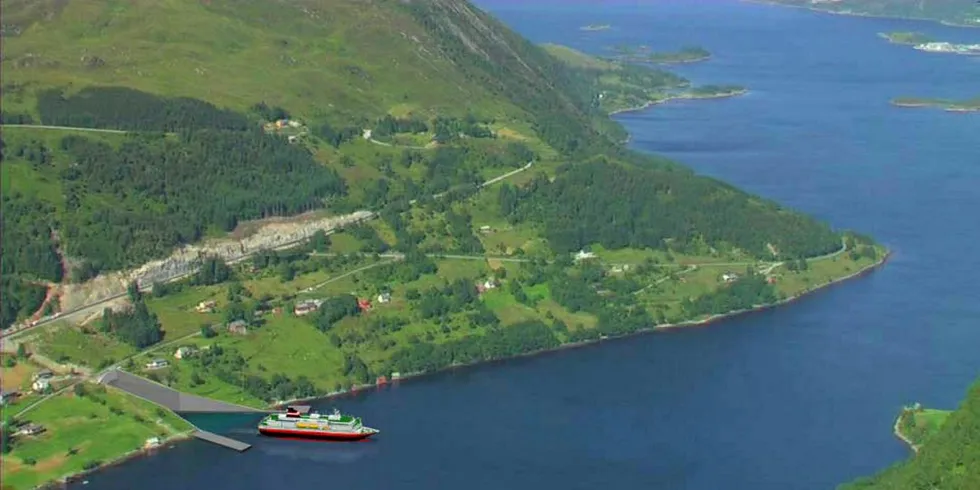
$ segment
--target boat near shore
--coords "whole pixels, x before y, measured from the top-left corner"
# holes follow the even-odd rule
[[[259,434],[270,436],[342,441],[353,441],[366,439],[381,432],[376,429],[364,426],[360,418],[344,414],[335,409],[331,414],[323,415],[313,410],[307,405],[289,405],[285,411],[271,414],[264,418],[258,425]]]

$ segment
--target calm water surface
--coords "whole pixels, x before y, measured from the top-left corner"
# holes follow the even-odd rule
[[[442,374],[335,403],[384,431],[375,441],[350,444],[313,443],[263,439],[251,435],[251,420],[225,424],[226,432],[256,445],[242,455],[195,441],[89,477],[88,489],[283,488],[434,489],[648,488],[679,489],[826,489],[904,458],[908,451],[891,435],[891,424],[902,404],[917,401],[936,407],[953,407],[980,371],[980,257],[975,247],[980,241],[980,115],[893,108],[886,101],[900,95],[967,97],[980,95],[980,59],[925,54],[881,41],[877,31],[918,30],[944,40],[980,42],[980,30],[961,30],[928,23],[844,17],[738,2],[662,2],[624,6],[553,2],[532,7],[497,0],[482,4],[536,42],[559,42],[600,55],[609,44],[646,44],[662,50],[698,43],[716,55],[710,62],[676,68],[697,83],[737,83],[751,88],[750,95],[735,99],[670,104],[621,117],[638,149],[667,154],[707,174],[819,216],[838,226],[869,232],[895,249],[894,259],[878,273],[814,295],[792,306],[704,328],[643,336],[596,346]],[[592,23],[612,23],[609,31],[584,33],[577,27]]]

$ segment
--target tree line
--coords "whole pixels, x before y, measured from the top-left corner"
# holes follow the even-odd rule
[[[209,128],[239,131],[249,129],[252,125],[246,116],[227,109],[222,109],[200,99],[163,97],[125,87],[87,87],[77,93],[66,96],[61,89],[50,89],[39,92],[37,107],[43,125],[111,129],[134,131],[153,131],[174,132]]]
[[[825,224],[807,216],[784,209],[774,203],[754,197],[713,180],[684,172],[627,166],[600,160],[561,167],[553,182],[543,175],[521,188],[505,185],[499,189],[498,200],[500,212],[515,222],[529,221],[541,226],[551,246],[558,252],[574,252],[597,242],[608,249],[639,248],[690,250],[700,241],[720,249],[736,248],[758,257],[790,258],[816,256],[839,250],[842,238]]]

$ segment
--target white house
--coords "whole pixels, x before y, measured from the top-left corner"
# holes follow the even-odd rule
[[[583,250],[580,250],[575,256],[575,260],[578,261],[595,258],[597,256],[592,252],[587,252]]]
[[[184,346],[177,349],[174,355],[175,359],[184,359],[194,355],[198,351],[194,348],[189,346]]]
[[[726,273],[722,275],[722,277],[723,281],[728,282],[732,282],[738,279],[738,275],[733,273]]]
[[[382,293],[378,295],[377,300],[378,303],[389,303],[391,300],[391,296],[390,292],[382,292]]]
[[[163,359],[156,359],[144,365],[148,369],[159,369],[168,366],[169,362]]]
[[[39,378],[33,382],[32,386],[32,390],[39,393],[46,391],[50,386],[50,378]]]

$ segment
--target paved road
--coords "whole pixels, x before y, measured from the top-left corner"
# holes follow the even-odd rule
[[[166,386],[121,370],[109,370],[99,378],[98,383],[112,386],[149,401],[165,407],[175,412],[250,413],[259,413],[264,411],[249,407],[219,401],[180,392]]]
[[[59,126],[24,124],[2,124],[0,127],[25,128],[32,129],[40,129],[77,131],[94,132],[117,134],[128,134],[130,131],[108,129],[90,128]]]

